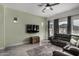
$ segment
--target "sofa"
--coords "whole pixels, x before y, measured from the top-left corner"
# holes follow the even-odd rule
[[[68,44],[66,41],[60,40],[52,40],[52,44],[53,44],[57,46],[62,47],[62,48]]]
[[[68,48],[64,48],[63,50],[75,56],[79,56],[79,48],[75,47],[70,47]]]
[[[72,56],[74,55],[64,52],[66,53],[58,51],[53,51],[53,56]]]
[[[70,35],[62,34],[56,34],[52,37],[49,37],[50,42],[53,44],[63,48],[65,46],[68,44],[71,44],[69,43],[70,41]]]

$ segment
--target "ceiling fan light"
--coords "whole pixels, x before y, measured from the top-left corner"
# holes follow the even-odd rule
[[[46,7],[46,9],[49,9],[49,7]]]

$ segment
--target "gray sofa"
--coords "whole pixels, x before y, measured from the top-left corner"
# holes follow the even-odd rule
[[[70,35],[62,34],[57,34],[52,37],[49,37],[50,42],[53,44],[63,48],[65,46],[68,44],[69,44],[70,40]]]
[[[75,56],[79,56],[79,48],[75,47],[71,47],[67,49],[68,48],[66,48],[63,50],[67,52],[74,55]]]
[[[54,51],[53,54],[53,56],[72,56],[74,55],[64,52],[66,53],[58,51]]]

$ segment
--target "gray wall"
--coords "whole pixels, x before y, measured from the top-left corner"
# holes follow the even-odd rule
[[[22,43],[23,40],[32,36],[40,36],[40,38],[41,40],[46,39],[45,36],[46,38],[45,33],[45,26],[46,20],[44,18],[36,16],[23,12],[15,10],[9,8],[5,8],[5,16],[6,14],[5,19],[5,36],[6,40],[5,41],[6,43],[5,44],[6,46],[10,46],[18,43]],[[35,24],[39,25],[39,33],[29,34],[30,33],[25,33],[25,25],[27,24]],[[14,23],[13,20],[14,17],[17,17],[18,19],[18,23]],[[42,23],[43,21],[44,25],[42,26],[41,22]],[[30,40],[25,41],[27,42]]]
[[[47,32],[46,28],[47,24],[47,20],[46,20],[42,17],[35,16],[25,12],[14,10],[7,7],[1,6],[0,4],[0,48],[7,47],[7,46],[11,46],[23,43],[24,40],[26,39],[26,43],[30,42],[29,41],[27,38],[28,38],[32,36],[40,36],[40,40],[48,39],[47,38],[47,34],[46,36]],[[26,33],[25,32],[25,25],[28,24],[34,24],[39,25],[39,32],[37,33],[32,34]],[[13,21],[14,17],[17,17],[18,19],[17,23],[14,23]],[[43,26],[42,24],[43,22]],[[4,26],[5,24],[5,28]],[[4,33],[5,31],[5,35]]]
[[[0,48],[4,48],[4,10],[3,6],[0,5]]]

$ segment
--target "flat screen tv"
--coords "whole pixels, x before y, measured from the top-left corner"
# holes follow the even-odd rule
[[[26,33],[35,33],[39,32],[39,25],[27,24],[26,27]]]

